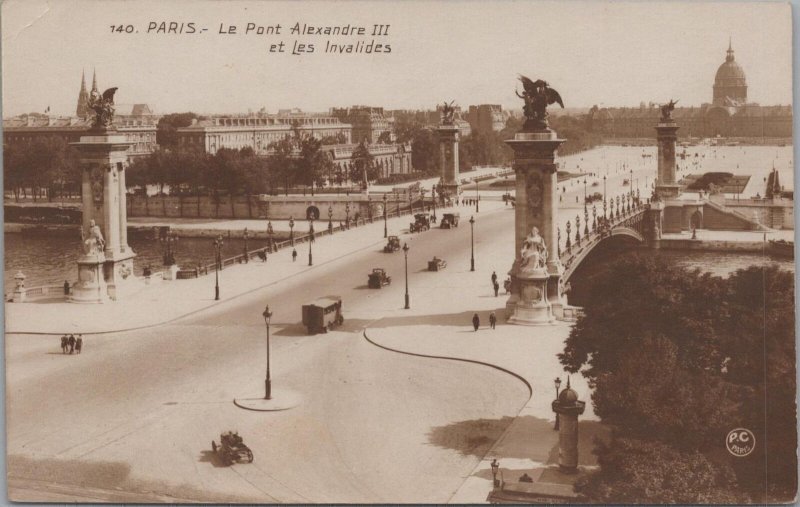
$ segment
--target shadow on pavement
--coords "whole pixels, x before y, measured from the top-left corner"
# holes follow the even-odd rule
[[[499,419],[481,419],[461,421],[443,426],[433,427],[428,434],[428,441],[435,446],[456,450],[463,456],[471,455],[482,458],[494,444],[513,421],[513,417],[506,416]]]
[[[213,467],[218,468],[226,468],[230,465],[225,464],[220,458],[218,454],[212,450],[202,450],[198,462],[203,462],[210,463]]]

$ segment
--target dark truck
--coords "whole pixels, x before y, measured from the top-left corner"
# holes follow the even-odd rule
[[[335,327],[343,324],[342,305],[341,297],[337,296],[322,297],[302,306],[302,322],[307,328],[309,334],[326,333]]]

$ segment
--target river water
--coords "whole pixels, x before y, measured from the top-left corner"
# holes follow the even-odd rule
[[[66,280],[73,281],[77,279],[77,260],[81,252],[80,236],[70,234],[42,235],[11,233],[4,233],[5,253],[5,270],[4,274],[5,292],[10,292],[14,286],[13,276],[20,270],[26,277],[26,287],[34,287],[44,285],[62,284]],[[176,261],[179,266],[193,266],[213,263],[215,254],[212,239],[190,238],[182,238],[177,242]],[[141,276],[144,266],[151,265],[154,271],[161,269],[163,251],[160,243],[156,240],[139,237],[129,237],[129,244],[137,255],[134,264],[136,274]],[[241,254],[244,248],[244,241],[239,239],[224,239],[222,253],[223,258]],[[267,245],[264,241],[250,240],[247,247],[251,250]]]

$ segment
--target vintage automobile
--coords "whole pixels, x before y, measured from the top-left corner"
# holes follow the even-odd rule
[[[400,249],[400,244],[398,236],[389,236],[387,240],[387,244],[383,248],[384,253],[392,253]]]
[[[391,277],[387,275],[383,268],[374,268],[368,276],[368,288],[378,289],[382,288],[382,286],[391,284]]]
[[[242,439],[237,432],[228,431],[220,434],[220,445],[212,440],[212,450],[220,459],[226,465],[230,465],[235,462],[245,462],[252,463],[253,459],[253,454],[249,447],[244,444]]]
[[[446,213],[442,216],[440,227],[444,229],[448,229],[458,227],[459,219],[459,213]]]
[[[410,232],[420,232],[425,231],[430,229],[431,221],[430,214],[426,213],[418,213],[414,215],[415,219],[415,222],[411,223],[409,228]]]
[[[447,267],[447,262],[444,260],[434,256],[433,260],[428,261],[428,271],[438,271]]]
[[[342,301],[340,296],[331,295],[331,296],[322,297],[302,306],[302,322],[307,328],[309,334],[325,333],[337,326],[343,324],[342,305]]]

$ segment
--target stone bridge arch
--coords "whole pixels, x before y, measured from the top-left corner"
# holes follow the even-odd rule
[[[574,255],[568,258],[564,266],[564,272],[562,276],[563,284],[567,283],[578,268],[586,259],[591,257],[592,252],[597,251],[598,247],[602,245],[608,245],[609,242],[616,242],[630,245],[632,247],[637,247],[646,242],[644,236],[636,230],[630,227],[620,226],[612,229],[609,234],[597,241],[585,247]]]

